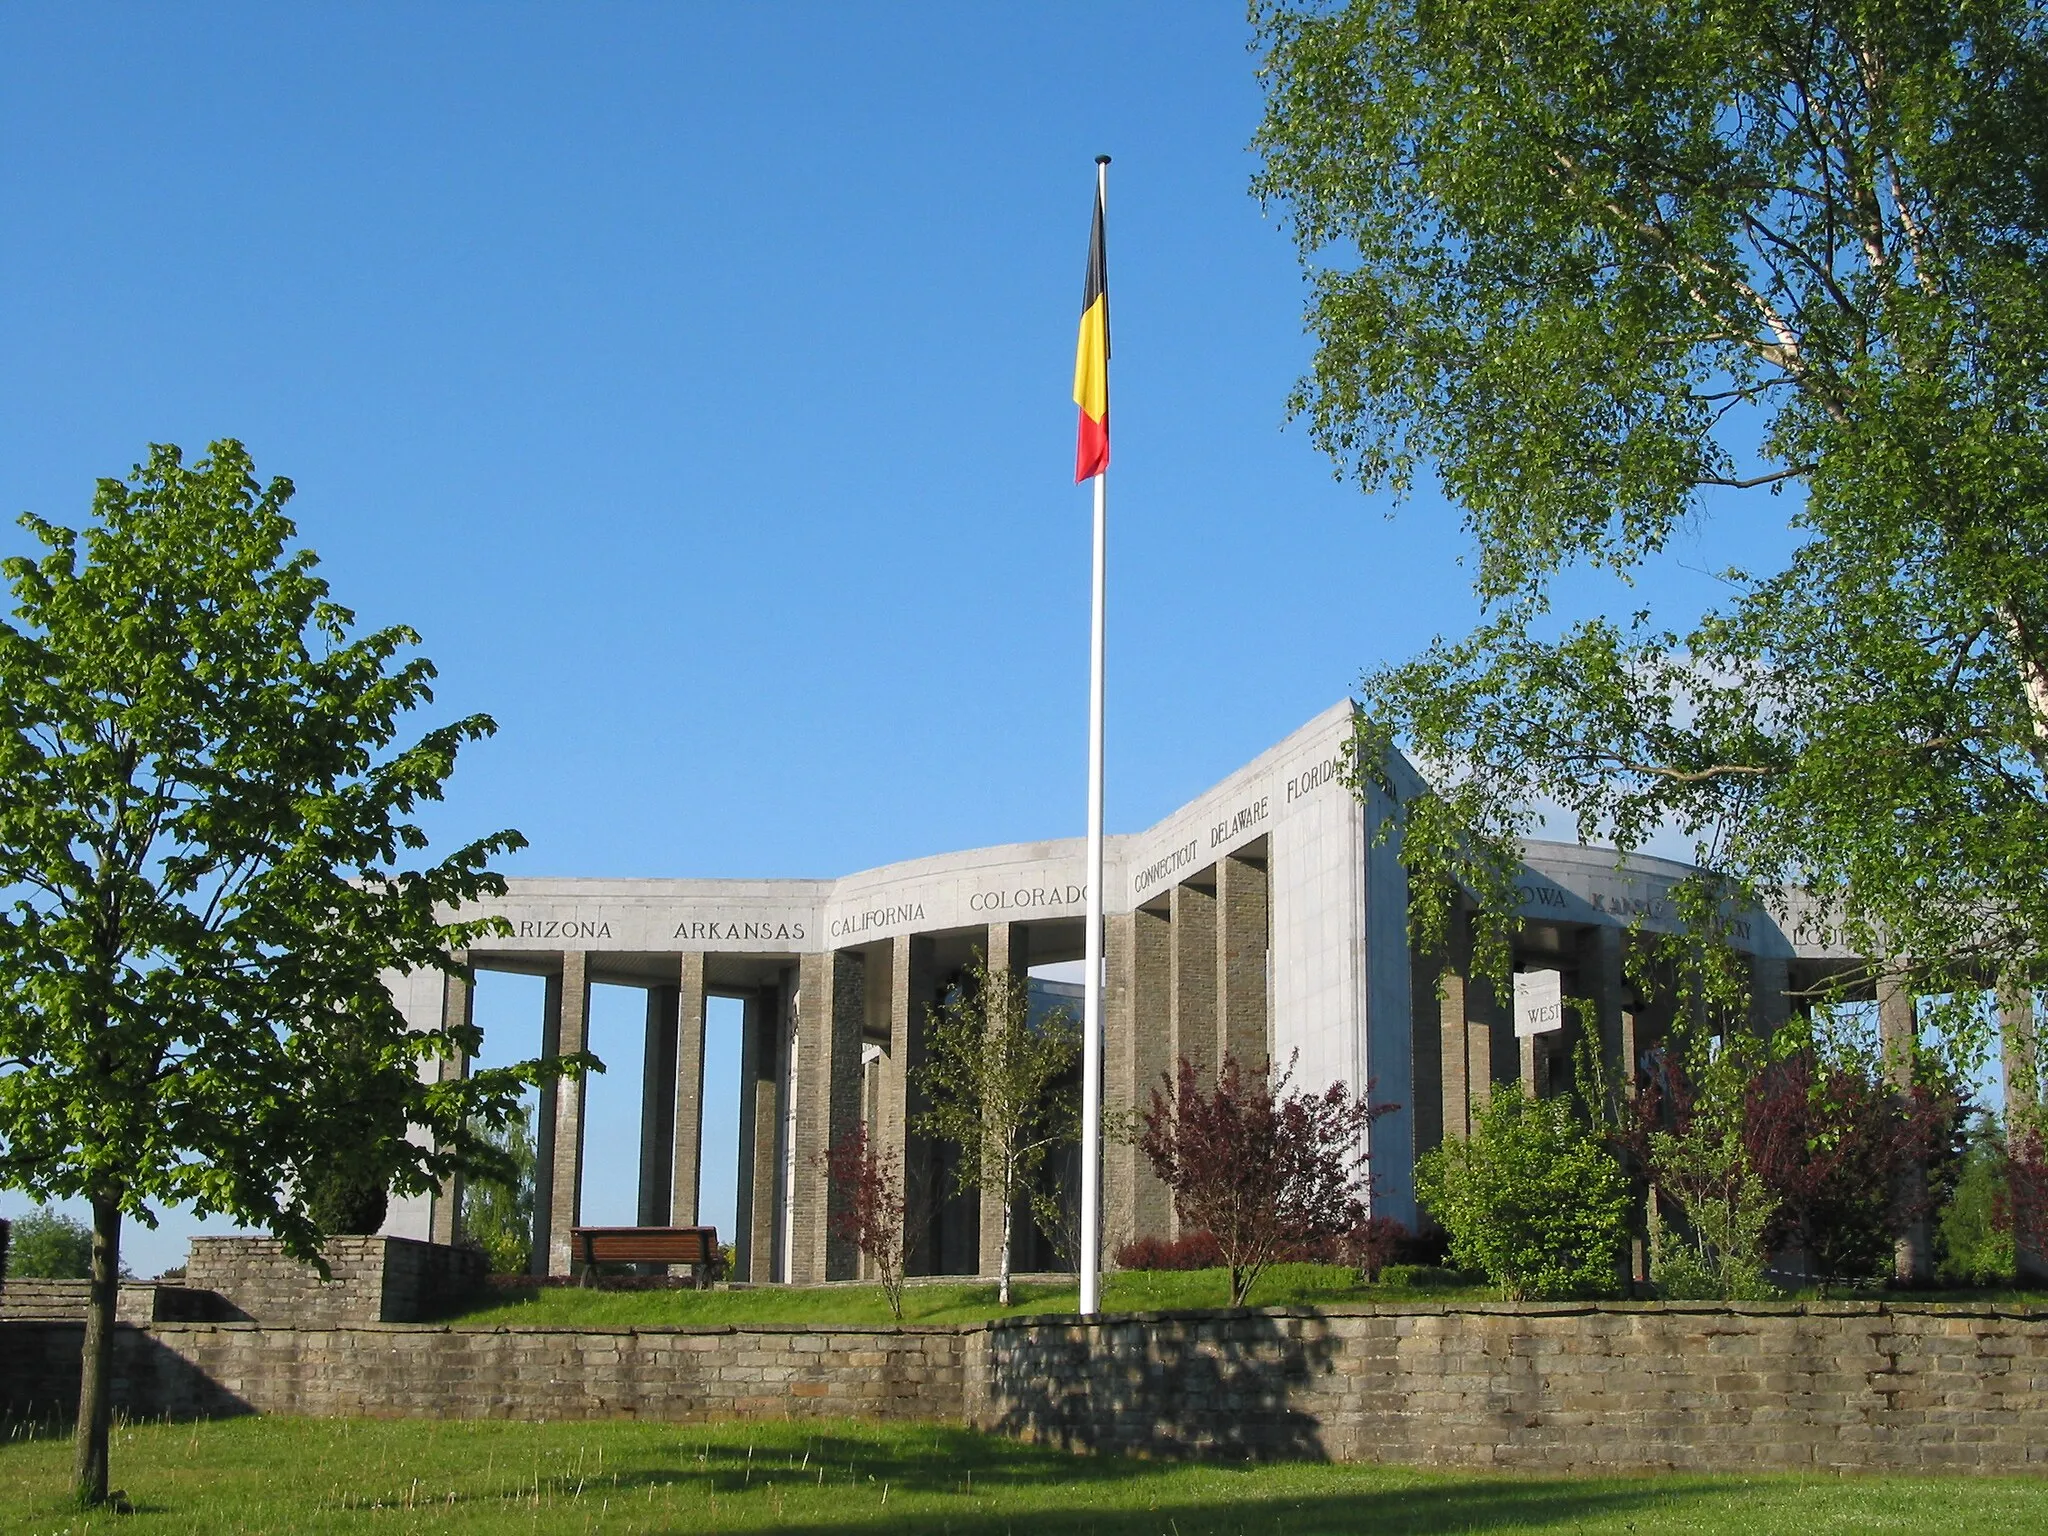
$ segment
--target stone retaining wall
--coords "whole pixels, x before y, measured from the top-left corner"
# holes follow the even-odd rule
[[[1403,1306],[1021,1321],[953,1329],[766,1328],[573,1330],[373,1325],[326,1328],[175,1324],[120,1329],[115,1402],[135,1416],[260,1412],[386,1416],[697,1420],[790,1415],[945,1420],[1086,1450],[1576,1470],[1631,1468],[2048,1471],[2048,1309],[1847,1303],[1729,1305]],[[75,1400],[80,1328],[66,1323],[0,1322],[0,1411],[65,1411]]]
[[[0,1320],[59,1321],[84,1321],[90,1298],[90,1281],[75,1279],[14,1278],[0,1285]],[[152,1281],[123,1281],[118,1288],[116,1315],[120,1322],[143,1324],[161,1321],[210,1321],[219,1317],[220,1300],[210,1293]]]
[[[767,1328],[566,1330],[541,1328],[472,1329],[378,1324],[336,1328],[283,1328],[231,1323],[122,1327],[116,1338],[115,1407],[132,1416],[213,1416],[251,1412],[317,1416],[543,1419],[643,1418],[682,1422],[758,1417],[962,1418],[967,1335],[952,1329]],[[69,1413],[76,1407],[82,1326],[58,1323],[0,1323],[0,1411]]]
[[[1092,1450],[1571,1470],[1634,1468],[2048,1471],[2048,1309],[1840,1303],[1392,1307],[1141,1317],[1106,1322],[994,1326],[969,1363],[968,1418],[983,1428]]]
[[[483,1284],[488,1262],[479,1251],[388,1236],[338,1236],[329,1239],[322,1250],[331,1274],[325,1281],[313,1267],[291,1258],[276,1239],[248,1237],[198,1237],[191,1240],[183,1285],[216,1294],[225,1300],[225,1318],[304,1327],[377,1322],[413,1322],[433,1317]]]

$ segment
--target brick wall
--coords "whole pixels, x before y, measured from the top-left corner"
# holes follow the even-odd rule
[[[224,1317],[268,1324],[311,1326],[380,1322],[411,1322],[436,1315],[445,1305],[481,1284],[488,1264],[480,1252],[408,1239],[379,1236],[331,1237],[323,1250],[332,1277],[323,1281],[314,1267],[289,1258],[278,1240],[246,1237],[192,1238],[184,1280],[185,1287],[215,1293],[225,1301]]]
[[[2048,1466],[2048,1308],[1850,1304],[1426,1306],[1144,1316],[1093,1323],[1055,1319],[956,1329],[779,1328],[570,1330],[384,1325],[285,1327],[161,1323],[118,1330],[116,1404],[134,1416],[256,1412],[438,1417],[711,1419],[792,1415],[947,1420],[1086,1450],[1573,1470],[1633,1468],[2037,1472]],[[75,1402],[81,1328],[64,1322],[0,1322],[0,1412],[68,1411]]]
[[[84,1321],[90,1297],[90,1281],[74,1279],[15,1278],[0,1286],[0,1320]],[[160,1321],[210,1321],[219,1317],[219,1300],[210,1293],[151,1281],[121,1283],[117,1289],[116,1320],[140,1325]]]
[[[320,1416],[540,1419],[642,1418],[680,1422],[759,1417],[962,1418],[968,1334],[950,1329],[825,1328],[560,1330],[537,1328],[475,1329],[397,1325],[297,1328],[230,1323],[121,1328],[117,1337],[114,1404],[130,1416],[211,1416],[252,1412]],[[0,1323],[0,1412],[74,1412],[82,1329],[73,1323]]]
[[[1315,1313],[1286,1311],[993,1327],[969,1366],[968,1419],[985,1428],[1093,1450],[1572,1470],[1637,1468],[2039,1471],[2048,1466],[2048,1308],[1783,1303],[1726,1305],[1379,1307]]]

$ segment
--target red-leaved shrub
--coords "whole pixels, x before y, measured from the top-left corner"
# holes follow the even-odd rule
[[[1121,1246],[1114,1255],[1117,1268],[1129,1270],[1165,1270],[1182,1271],[1221,1267],[1224,1262],[1220,1247],[1211,1232],[1197,1230],[1172,1240],[1150,1236],[1138,1238]]]
[[[1376,1281],[1382,1268],[1396,1260],[1410,1236],[1407,1227],[1395,1218],[1371,1215],[1357,1225],[1343,1240],[1346,1261],[1355,1266],[1367,1281]]]

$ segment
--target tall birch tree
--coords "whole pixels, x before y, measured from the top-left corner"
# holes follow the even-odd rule
[[[1406,808],[1405,857],[1418,873],[1417,937],[1437,941],[1462,888],[1479,900],[1483,964],[1505,972],[1516,844],[1545,800],[1562,806],[1582,836],[1636,849],[1660,826],[1682,828],[1707,874],[1684,894],[1709,937],[1715,915],[1791,881],[1812,893],[1811,934],[1909,971],[1920,994],[1975,993],[2000,973],[2039,984],[2048,944],[2048,134],[2048,29],[2039,0],[1712,0],[1677,8],[1647,0],[1259,0],[1253,7],[1267,95],[1257,190],[1286,220],[1310,273],[1315,360],[1294,401],[1317,441],[1362,488],[1403,492],[1432,476],[1463,515],[1482,612],[1476,629],[1366,678],[1368,750],[1396,738],[1438,768],[1434,788]],[[1575,608],[1587,570],[1633,579],[1673,559],[1673,539],[1742,499],[1774,496],[1793,535],[1789,559],[1720,572],[1725,599],[1697,614]]]

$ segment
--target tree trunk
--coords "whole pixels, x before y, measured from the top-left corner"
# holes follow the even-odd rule
[[[75,1432],[74,1493],[80,1507],[95,1507],[108,1501],[108,1467],[111,1409],[111,1369],[119,1277],[120,1207],[115,1199],[94,1197],[90,1289],[81,1364],[81,1383]]]
[[[1881,978],[1877,987],[1880,1044],[1886,1076],[1902,1099],[1912,1092],[1918,1033],[1914,994],[1905,975]],[[1895,1282],[1904,1287],[1931,1287],[1934,1277],[1931,1223],[1927,1209],[1926,1165],[1916,1162],[1900,1170],[1895,1195],[1900,1209],[1911,1214],[1895,1242]]]
[[[1012,1238],[1014,1218],[1014,1190],[1010,1179],[1005,1179],[1003,1185],[999,1271],[999,1306],[1006,1309],[1012,1305],[1011,1269],[1012,1265]]]

